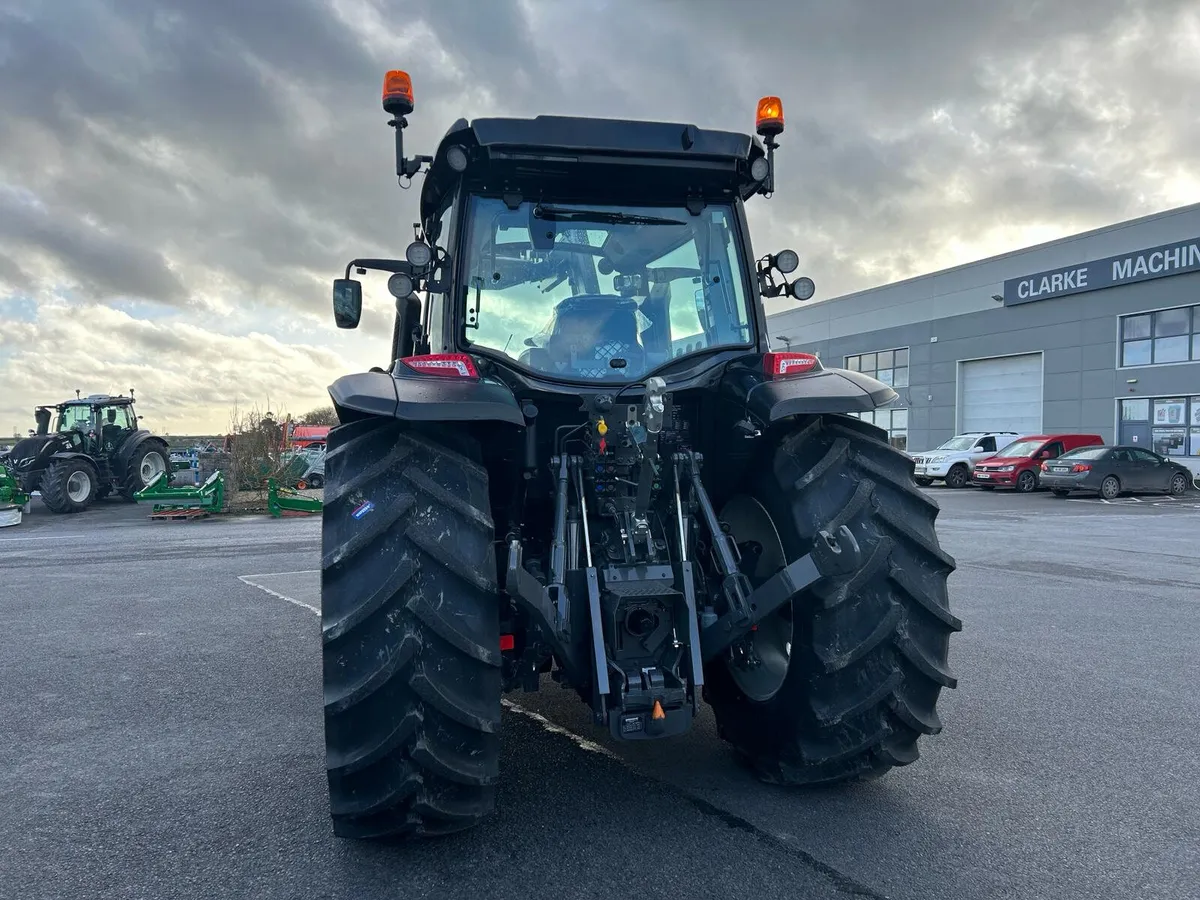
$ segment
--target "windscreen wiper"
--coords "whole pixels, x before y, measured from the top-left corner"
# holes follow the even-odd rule
[[[686,222],[679,220],[660,217],[643,216],[626,213],[598,210],[590,210],[568,209],[552,206],[539,205],[532,211],[536,218],[552,221],[582,221],[606,224],[661,225],[684,226]]]

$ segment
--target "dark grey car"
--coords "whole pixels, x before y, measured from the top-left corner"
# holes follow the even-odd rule
[[[1159,492],[1180,495],[1192,487],[1194,476],[1188,468],[1142,447],[1131,446],[1099,447],[1091,446],[1074,450],[1041,464],[1040,483],[1059,497],[1065,497],[1072,491],[1095,493],[1106,499],[1113,499],[1122,493]]]

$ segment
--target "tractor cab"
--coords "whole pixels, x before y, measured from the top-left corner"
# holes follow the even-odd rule
[[[137,418],[133,411],[133,398],[121,396],[93,395],[56,405],[55,432],[66,437],[73,448],[90,454],[112,453],[118,450],[125,439],[137,431]]]
[[[469,356],[472,368],[482,362],[499,377],[541,389],[554,384],[629,385],[659,373],[668,380],[697,366],[716,367],[769,349],[762,297],[811,298],[815,290],[810,278],[786,279],[800,261],[790,249],[754,260],[743,202],[774,191],[774,152],[783,129],[783,106],[777,97],[764,97],[758,105],[757,137],[682,124],[547,116],[525,119],[458,120],[449,130],[433,156],[407,157],[403,149],[403,132],[413,107],[411,83],[403,72],[391,72],[385,81],[383,104],[395,129],[397,174],[402,185],[423,171],[420,218],[403,260],[353,260],[334,285],[334,316],[339,328],[357,327],[362,305],[361,284],[350,278],[351,269],[391,271],[388,286],[398,305],[391,363],[417,355],[419,367],[451,375]]]

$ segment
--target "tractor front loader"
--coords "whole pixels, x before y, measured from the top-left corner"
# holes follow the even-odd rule
[[[336,381],[329,389],[341,423],[329,433],[323,512],[322,609],[328,787],[335,833],[354,838],[439,835],[474,825],[494,808],[503,692],[538,689],[545,675],[576,691],[614,740],[665,739],[686,733],[704,702],[712,707],[721,737],[765,779],[790,786],[871,777],[917,759],[919,739],[942,729],[935,707],[941,690],[956,684],[947,662],[950,634],[962,627],[949,608],[946,580],[956,565],[934,533],[938,506],[915,487],[912,462],[878,429],[853,416],[895,401],[891,387],[858,372],[826,367],[809,353],[771,350],[762,298],[813,296],[811,279],[787,280],[800,261],[793,250],[754,258],[743,203],[774,191],[776,148],[785,123],[778,97],[759,101],[756,137],[681,124],[554,117],[457,121],[432,156],[406,157],[402,137],[414,105],[410,77],[390,71],[382,97],[395,132],[397,175],[402,185],[424,174],[416,234],[403,259],[354,259],[332,290],[336,325],[353,329],[362,315],[362,289],[350,269],[388,271],[397,311],[389,363]]]

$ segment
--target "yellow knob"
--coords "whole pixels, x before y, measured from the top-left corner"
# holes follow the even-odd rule
[[[598,433],[603,436],[608,432],[608,428],[603,418],[601,418],[598,423],[597,428]]]

